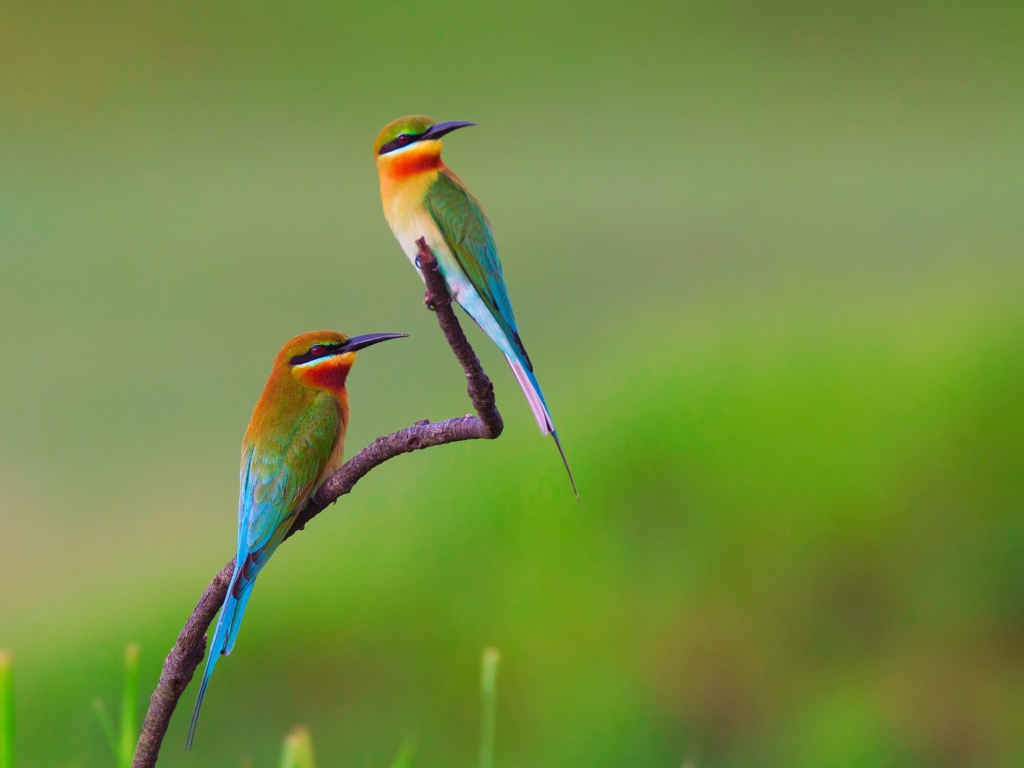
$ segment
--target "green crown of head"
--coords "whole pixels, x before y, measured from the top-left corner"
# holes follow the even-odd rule
[[[415,115],[398,118],[385,126],[378,136],[374,148],[374,153],[377,154],[382,146],[392,141],[402,134],[408,134],[412,136],[422,134],[435,124],[431,118],[421,115]]]

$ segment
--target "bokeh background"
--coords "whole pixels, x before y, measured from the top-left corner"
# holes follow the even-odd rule
[[[1024,764],[1024,8],[1016,3],[421,2],[5,2],[0,5],[0,644],[16,652],[19,767],[100,766],[110,762],[88,706],[93,695],[116,700],[122,646],[139,640],[147,690],[197,596],[234,549],[239,441],[279,344],[302,330],[407,331],[412,338],[362,353],[351,379],[350,450],[415,420],[466,413],[463,379],[381,214],[371,144],[383,123],[408,112],[481,123],[446,140],[445,158],[482,198],[494,224],[519,321],[580,484],[582,504],[575,504],[553,445],[540,438],[507,366],[473,329],[508,425],[500,441],[449,446],[389,462],[277,554],[258,584],[236,652],[217,668],[193,754],[181,748],[195,690],[187,692],[164,747],[162,766],[270,766],[294,723],[310,725],[322,766],[385,766],[408,738],[417,740],[416,766],[472,765],[477,757],[479,651],[501,647],[497,763],[502,766],[1011,766]]]

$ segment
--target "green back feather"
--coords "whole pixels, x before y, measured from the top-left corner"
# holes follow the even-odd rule
[[[336,401],[324,391],[309,394],[309,401],[294,412],[300,416],[277,420],[273,427],[258,435],[248,450],[247,461],[243,463],[242,494],[240,501],[240,536],[249,552],[258,553],[257,561],[263,564],[287,533],[295,515],[314,491],[316,481],[325,469],[338,435],[340,415]]]
[[[428,212],[441,232],[449,249],[509,340],[520,354],[526,366],[532,370],[532,366],[520,340],[511,304],[504,281],[501,265],[489,222],[478,201],[457,179],[442,170],[429,188],[424,201]]]

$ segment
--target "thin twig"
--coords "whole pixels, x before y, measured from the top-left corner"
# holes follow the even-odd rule
[[[467,339],[453,310],[451,299],[433,253],[420,238],[418,262],[426,284],[425,304],[436,313],[439,324],[453,352],[465,371],[468,393],[477,414],[451,418],[435,424],[425,420],[392,434],[378,438],[350,459],[324,482],[297,517],[288,537],[303,529],[310,520],[351,490],[360,479],[382,463],[403,454],[434,446],[474,439],[495,439],[502,433],[502,418],[495,404],[493,387]],[[206,651],[206,632],[223,603],[235,564],[233,557],[206,589],[185,625],[164,664],[157,687],[152,696],[132,763],[133,768],[152,768],[156,764],[161,744],[181,695],[190,682]]]

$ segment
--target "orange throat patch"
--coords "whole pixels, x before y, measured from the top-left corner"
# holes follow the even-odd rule
[[[347,402],[345,386],[350,369],[354,359],[354,354],[344,354],[325,359],[317,364],[304,369],[300,373],[303,380],[309,385],[330,392],[341,402]]]
[[[441,158],[441,147],[439,141],[426,141],[414,145],[402,151],[385,155],[378,157],[378,165],[381,177],[394,181],[401,181],[423,173],[440,169],[443,164]]]

